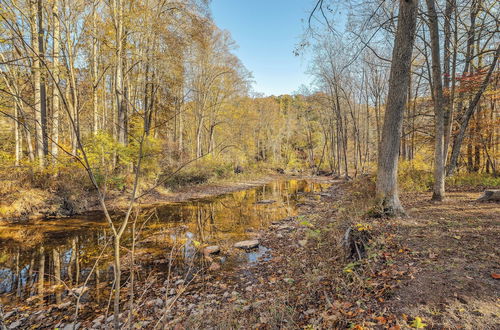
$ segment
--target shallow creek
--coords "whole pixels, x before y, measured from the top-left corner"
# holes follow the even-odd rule
[[[274,221],[297,215],[298,205],[307,196],[324,190],[331,184],[302,180],[274,181],[262,186],[209,198],[164,204],[143,211],[132,217],[136,226],[129,225],[122,242],[123,246],[132,247],[133,232],[136,238],[135,253],[138,264],[146,260],[147,267],[141,264],[140,272],[144,276],[153,269],[161,271],[186,272],[186,252],[207,245],[220,245],[223,252],[229,250],[236,241],[252,238],[258,230],[265,229]],[[67,288],[81,288],[91,271],[92,275],[86,285],[92,293],[88,299],[98,299],[109,290],[113,277],[112,266],[111,235],[108,225],[100,212],[70,218],[40,220],[28,223],[0,226],[0,304],[11,305],[24,301],[43,290],[46,302],[55,302],[68,293]],[[263,245],[257,249],[233,255],[224,253],[216,259],[226,267],[241,262],[255,262],[267,256],[268,251]],[[123,268],[127,271],[130,249],[125,249],[121,252],[124,257]],[[61,278],[65,286],[55,286],[56,278]],[[120,219],[120,214],[115,214],[116,219]],[[176,259],[171,263],[166,261]]]

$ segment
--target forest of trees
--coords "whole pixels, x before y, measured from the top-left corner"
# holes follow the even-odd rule
[[[500,10],[497,0],[410,0],[390,1],[312,1],[301,44],[289,52],[312,54],[308,70],[314,80],[310,86],[303,86],[293,95],[262,96],[252,90],[252,74],[234,53],[236,45],[228,31],[221,30],[215,23],[207,0],[1,0],[0,8],[0,174],[5,185],[0,191],[3,204],[12,203],[31,187],[53,192],[85,185],[98,198],[113,237],[115,301],[115,327],[119,329],[122,236],[130,226],[137,200],[159,187],[173,183],[197,183],[242,172],[330,175],[346,179],[376,173],[378,198],[384,215],[398,215],[404,213],[398,194],[398,176],[410,176],[410,185],[432,192],[432,200],[444,200],[447,178],[464,174],[498,176],[500,152],[500,72],[498,64],[500,53]],[[111,216],[106,198],[110,190],[127,196],[128,206],[119,222]],[[0,203],[0,216],[10,209]]]
[[[342,34],[331,23],[312,16],[306,38],[314,55],[309,72],[316,77],[315,84],[293,95],[266,97],[251,94],[251,75],[231,51],[235,46],[228,32],[217,28],[211,18],[208,3],[193,1],[27,1],[2,1],[1,16],[1,102],[2,124],[1,162],[3,166],[60,167],[75,161],[80,146],[88,152],[90,165],[96,170],[116,173],[129,172],[134,163],[141,135],[146,137],[153,173],[164,174],[189,160],[204,157],[223,164],[248,166],[264,163],[280,168],[322,170],[342,175],[354,176],[374,169],[383,135],[384,110],[388,100],[390,53],[397,22],[394,10],[388,3],[369,2],[351,3],[351,14]],[[493,0],[449,1],[421,3],[415,30],[415,46],[411,52],[411,75],[407,83],[399,158],[412,161],[418,155],[424,162],[445,162],[431,157],[435,146],[441,148],[449,174],[457,171],[496,173],[498,153],[498,88],[500,79],[496,65],[499,51],[498,11]],[[326,3],[319,1],[317,11],[325,9]],[[341,9],[327,5],[330,13]],[[346,47],[356,41],[360,47]]]
[[[494,1],[441,1],[427,0],[419,6],[419,1],[400,1],[398,20],[394,19],[394,8],[387,2],[350,2],[349,17],[343,37],[324,14],[325,10],[330,13],[346,9],[340,4],[327,4],[319,0],[315,9],[324,15],[320,22],[327,27],[324,35],[312,31],[316,55],[314,71],[324,91],[329,91],[330,108],[336,109],[337,147],[341,152],[337,157],[339,165],[343,161],[345,175],[350,166],[360,164],[369,159],[369,150],[379,150],[377,191],[384,200],[389,193],[388,211],[398,213],[402,210],[398,200],[396,178],[399,159],[412,161],[417,157],[433,167],[433,199],[442,200],[445,195],[445,175],[452,175],[459,167],[468,172],[483,172],[497,174],[499,119],[498,113],[499,75],[497,64],[500,51],[498,27],[499,13]],[[346,45],[360,45],[353,48]],[[376,147],[370,148],[370,141]],[[392,59],[388,50],[392,49]]]

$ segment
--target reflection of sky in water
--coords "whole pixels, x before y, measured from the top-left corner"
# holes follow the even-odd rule
[[[142,249],[148,253],[162,254],[160,258],[165,258],[171,244],[176,242],[184,245],[184,253],[191,259],[197,251],[194,243],[231,245],[236,241],[252,238],[251,232],[266,227],[273,221],[298,214],[296,206],[303,198],[302,192],[321,191],[328,186],[301,180],[290,180],[271,183],[267,185],[210,198],[161,205],[154,209],[154,216],[146,223],[140,219],[137,228],[141,228],[141,238],[136,247],[138,251]],[[60,254],[62,279],[66,282],[69,277],[68,266],[73,263],[71,270],[74,280],[76,269],[80,270],[80,280],[88,274],[96,259],[109,240],[111,235],[104,218],[98,213],[78,217],[37,222],[36,224],[4,226],[6,230],[0,230],[0,293],[15,292],[18,279],[23,287],[36,281],[38,269],[42,259],[40,247],[43,247],[43,257],[45,261],[45,285],[53,285],[54,263],[53,251],[57,250]],[[257,249],[244,252],[243,262],[255,262],[267,257],[268,248],[261,246]],[[109,245],[97,269],[104,273],[110,270],[112,255]],[[5,236],[7,232],[11,234],[35,229],[40,238],[37,242],[30,240],[32,234],[27,234],[25,239],[17,239]],[[131,246],[131,228],[127,229],[122,240],[124,246]],[[13,296],[0,295],[0,303],[9,303]],[[263,200],[276,200],[271,204],[260,204],[255,202]],[[28,288],[21,293],[25,296],[34,290]],[[73,252],[78,256],[78,267],[76,267]],[[145,210],[145,217],[151,214],[152,210]]]
[[[261,245],[259,245],[259,247],[255,249],[246,252],[246,256],[249,263],[254,263],[258,261],[265,261],[270,259],[270,255],[266,255],[266,253],[271,250]]]
[[[12,281],[13,272],[9,269],[1,269],[0,272],[0,280],[1,278],[0,285],[0,293],[3,293],[11,291]]]

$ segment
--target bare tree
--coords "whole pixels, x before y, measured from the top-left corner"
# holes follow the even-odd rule
[[[384,119],[378,160],[377,183],[377,198],[384,214],[391,216],[403,214],[404,210],[399,199],[399,195],[397,181],[397,174],[400,144],[400,138],[402,129],[403,115],[407,100],[407,91],[411,65],[411,58],[415,36],[418,4],[418,0],[399,0],[399,11],[397,27],[393,49],[386,110]]]
[[[445,117],[443,89],[440,54],[439,31],[438,20],[434,0],[426,0],[428,11],[429,26],[431,41],[433,94],[435,118],[435,136],[434,179],[434,184],[432,200],[439,201],[444,200],[445,188],[445,150],[444,146],[445,138]]]

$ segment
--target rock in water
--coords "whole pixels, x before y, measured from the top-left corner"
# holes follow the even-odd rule
[[[259,241],[257,240],[247,240],[245,241],[241,241],[234,244],[235,249],[236,248],[245,249],[251,249],[255,248],[259,246]]]
[[[215,254],[220,252],[220,247],[217,245],[213,245],[215,246],[208,246],[203,249],[203,253],[206,257],[207,256],[211,254]]]
[[[482,196],[478,199],[476,200],[479,201],[483,202],[486,201],[494,201],[499,202],[500,200],[500,190],[485,190]]]

